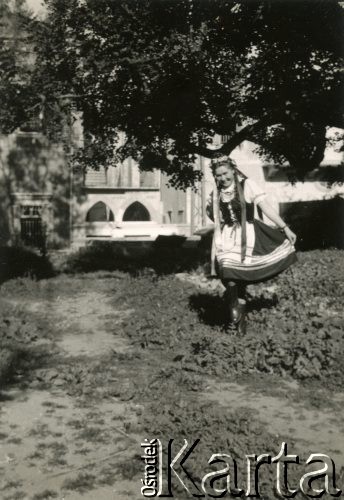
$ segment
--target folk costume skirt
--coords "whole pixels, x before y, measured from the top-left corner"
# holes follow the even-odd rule
[[[217,272],[222,280],[244,281],[252,283],[266,280],[275,276],[286,269],[297,260],[294,247],[285,236],[284,234],[277,229],[271,227],[260,220],[254,219],[252,223],[246,222],[246,253],[243,263],[241,252],[241,226],[238,224],[231,226],[225,225],[221,232],[221,241],[215,244],[215,252]]]

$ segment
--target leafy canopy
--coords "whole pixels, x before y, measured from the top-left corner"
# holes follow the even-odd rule
[[[29,111],[30,107],[35,105],[36,99],[35,92],[31,86],[31,79],[33,74],[32,55],[30,48],[26,46],[27,28],[30,18],[30,14],[25,5],[25,0],[17,0],[13,2],[11,7],[9,0],[0,0],[0,100],[1,104],[0,109],[0,134],[7,134],[11,132],[29,119]]]
[[[279,163],[287,160],[302,175],[319,164],[324,155],[326,126],[343,127],[342,106],[343,79],[341,70],[343,59],[341,31],[344,11],[338,2],[319,0],[244,1],[218,0],[48,0],[48,14],[45,20],[34,24],[34,40],[37,56],[34,83],[51,115],[61,95],[73,93],[77,96],[78,105],[83,111],[86,136],[85,147],[77,154],[77,161],[86,165],[109,164],[129,155],[138,160],[142,169],[160,168],[169,174],[176,185],[192,183],[199,174],[192,167],[197,153],[209,158],[220,152],[228,154],[245,139],[258,143],[260,153]],[[227,142],[217,151],[212,145],[215,134],[227,136]],[[121,131],[126,139],[120,148],[115,149]],[[56,136],[56,120],[52,129]]]

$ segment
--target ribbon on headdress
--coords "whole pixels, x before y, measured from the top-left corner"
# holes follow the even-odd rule
[[[216,250],[221,251],[222,249],[222,244],[221,223],[219,201],[219,195],[218,188],[215,181],[214,185],[212,202],[213,206],[214,230],[212,243],[211,256],[211,275],[216,275],[215,264],[216,254]]]
[[[242,228],[241,235],[241,262],[245,262],[244,261],[246,254],[247,242],[246,219],[246,203],[243,189],[242,185],[239,180],[236,171],[235,173],[235,180],[238,194],[241,208],[241,230]]]

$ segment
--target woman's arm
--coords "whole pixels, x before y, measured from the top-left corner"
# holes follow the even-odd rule
[[[261,200],[263,201],[256,203],[261,209],[264,214],[277,226],[284,231],[285,235],[292,244],[295,244],[297,237],[273,208],[266,199]]]
[[[193,234],[201,236],[206,236],[212,232],[214,231],[214,224],[207,224],[207,225],[200,228],[196,230]],[[214,221],[213,210],[213,193],[210,193],[210,194],[206,203],[206,213],[210,220]]]
[[[211,192],[206,202],[206,213],[209,219],[214,222],[213,205],[213,192]]]

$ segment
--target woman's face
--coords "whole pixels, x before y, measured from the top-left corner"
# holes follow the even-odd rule
[[[217,167],[214,174],[216,182],[220,189],[221,188],[225,188],[229,187],[233,183],[234,177],[234,173],[232,168],[228,166],[223,165],[218,167]]]

